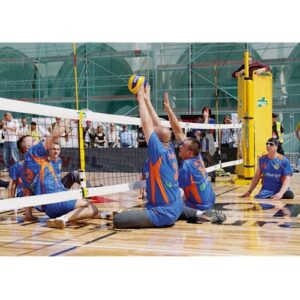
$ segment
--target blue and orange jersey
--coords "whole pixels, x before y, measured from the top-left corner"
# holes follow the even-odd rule
[[[259,164],[262,175],[262,188],[258,195],[255,196],[255,198],[268,198],[278,193],[282,186],[283,178],[286,176],[292,176],[292,169],[289,160],[284,156],[280,154],[276,154],[278,155],[273,159],[269,159],[267,155],[263,155],[259,160]]]
[[[64,191],[66,190],[59,179],[52,164],[48,159],[47,152],[43,145],[43,141],[42,141],[30,148],[28,152],[25,155],[24,167],[22,169],[22,175],[23,187],[28,188],[36,195]]]
[[[16,195],[18,196],[22,196],[22,184],[21,171],[23,164],[23,162],[16,162],[12,167],[11,165],[9,172],[9,176],[12,180],[17,182]]]
[[[60,182],[62,178],[62,160],[63,159],[59,158],[55,161],[51,161],[51,165],[52,164],[56,174]]]
[[[146,181],[148,199],[149,203],[153,206],[161,206],[168,205],[175,202],[180,198],[180,194],[178,182],[178,165],[174,149],[171,144],[168,149],[165,148],[159,139],[156,133],[154,131],[150,138],[148,145],[148,151],[149,159],[148,163],[149,169],[149,175]]]
[[[197,209],[202,210],[206,210],[212,207],[215,202],[215,193],[212,188],[211,183],[209,182],[204,163],[201,155],[193,158],[183,160],[179,172],[179,186],[184,189],[184,192],[186,199],[184,199],[186,206]]]
[[[180,194],[178,179],[178,165],[174,149],[170,143],[168,149],[163,146],[156,133],[153,132],[149,140],[147,149],[149,158],[148,161],[147,166],[143,168],[145,173],[149,172],[149,176],[147,176],[146,181],[147,197],[148,201],[146,206],[148,215],[151,221],[157,226],[162,226],[175,223],[182,211],[183,203]]]

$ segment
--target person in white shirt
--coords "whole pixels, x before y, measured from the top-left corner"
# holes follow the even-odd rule
[[[111,148],[117,148],[118,146],[118,140],[119,142],[118,134],[116,130],[116,127],[114,123],[111,123],[109,126],[109,131],[108,129],[107,137],[108,147]]]
[[[221,129],[221,147],[227,147],[232,148],[234,144],[235,140],[235,133],[234,129],[223,129],[225,128]],[[223,120],[223,124],[232,124],[232,120],[231,120],[229,115],[226,115]]]
[[[12,114],[8,112],[5,112],[4,117],[4,123],[2,127],[4,131],[4,145],[3,149],[4,163],[5,167],[3,171],[8,171],[11,165],[12,165],[19,161],[19,156],[17,148],[17,131],[19,127],[19,125],[18,121],[13,119]]]
[[[21,137],[29,134],[29,128],[27,122],[27,120],[24,116],[21,120],[21,124],[18,129],[17,134],[19,139]]]

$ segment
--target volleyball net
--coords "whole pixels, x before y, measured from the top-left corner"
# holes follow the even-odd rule
[[[106,195],[126,192],[144,187],[146,183],[141,180],[142,168],[147,157],[147,149],[140,126],[140,118],[99,113],[86,110],[80,112],[76,110],[32,103],[8,99],[0,98],[0,119],[3,120],[5,114],[10,113],[17,130],[11,133],[12,141],[17,139],[24,135],[29,135],[40,142],[50,136],[56,124],[60,126],[66,118],[71,120],[58,140],[60,151],[62,178],[70,174],[76,175],[67,186],[70,191],[42,195],[23,197],[16,197],[10,194],[4,188],[0,188],[0,211],[7,211],[31,206],[35,206],[81,198],[85,195],[89,197]],[[187,136],[192,136],[207,144],[210,159],[207,168],[207,173],[237,165],[243,162],[241,154],[241,124],[207,124],[180,122],[181,125]],[[1,181],[9,181],[9,174],[5,169],[4,146],[0,147],[0,163]],[[224,134],[232,134],[231,147],[222,147],[221,140]],[[177,155],[179,151],[179,145],[174,138],[173,142]],[[3,135],[5,132],[5,121],[1,121],[1,128]],[[163,126],[170,127],[169,121],[161,121]],[[82,178],[85,178],[86,188],[82,188]],[[23,160],[24,156],[19,153],[19,161]],[[79,133],[78,127],[82,128],[82,137]]]

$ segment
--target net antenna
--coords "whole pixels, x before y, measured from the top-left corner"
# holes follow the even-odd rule
[[[87,197],[86,179],[85,172],[85,151],[84,147],[83,130],[82,125],[84,117],[84,112],[81,110],[79,111],[78,87],[77,68],[77,59],[76,48],[76,44],[74,41],[73,46],[73,58],[74,72],[75,92],[76,110],[78,111],[79,117],[78,125],[79,147],[79,164],[80,168],[79,172],[80,176],[80,184],[82,191],[84,199],[85,198]]]

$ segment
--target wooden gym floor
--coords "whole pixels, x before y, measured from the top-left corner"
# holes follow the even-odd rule
[[[224,184],[217,182],[214,186],[217,196],[216,202],[218,207],[223,209],[227,216],[227,220],[221,225],[215,225],[207,223],[199,224],[190,224],[185,221],[178,221],[173,227],[156,229],[122,230],[114,231],[111,226],[111,221],[97,219],[78,222],[70,225],[64,230],[52,229],[47,227],[45,223],[47,219],[43,214],[36,214],[40,219],[36,222],[15,223],[14,212],[0,212],[0,256],[139,256],[159,256],[244,255],[300,255],[300,211],[300,174],[296,173],[292,178],[291,186],[296,196],[294,200],[284,200],[276,202],[269,200],[256,200],[252,198],[238,198],[247,190],[248,186],[239,186],[232,184]],[[97,205],[100,210],[117,210],[123,208],[130,208],[141,207],[142,203],[136,191],[124,194],[110,195],[100,201]],[[281,207],[290,212],[290,216],[282,215]]]

